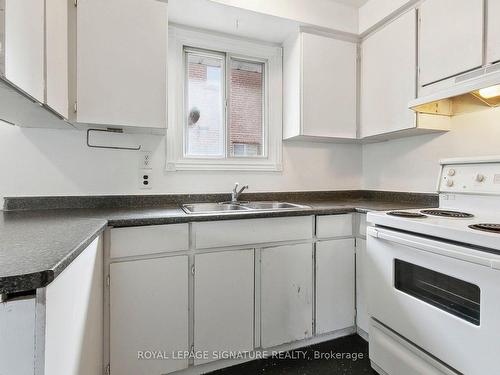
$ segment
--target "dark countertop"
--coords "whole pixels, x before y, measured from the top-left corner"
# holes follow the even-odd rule
[[[286,211],[230,213],[207,215],[188,215],[176,204],[165,204],[160,207],[114,208],[74,208],[68,209],[2,211],[0,217],[0,294],[23,292],[47,286],[56,277],[97,237],[109,226],[116,227],[155,225],[204,221],[276,217],[337,214],[377,210],[381,211],[436,206],[435,198],[420,202],[388,201],[376,199],[352,199],[310,201],[303,199],[289,202],[309,205],[311,209],[290,210]]]

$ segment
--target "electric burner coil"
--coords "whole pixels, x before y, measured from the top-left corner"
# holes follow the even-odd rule
[[[500,234],[500,224],[473,224],[475,225],[470,225],[469,228],[481,231],[493,233]]]
[[[395,211],[391,211],[393,212],[388,212],[387,215],[398,217],[407,218],[426,218],[427,216],[421,213],[415,212]]]
[[[431,209],[427,210],[422,210],[421,213],[423,214],[440,217],[455,218],[471,218],[475,216],[471,214],[463,212],[448,210],[444,210]]]

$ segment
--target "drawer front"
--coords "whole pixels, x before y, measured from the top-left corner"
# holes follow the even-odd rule
[[[419,375],[423,374],[430,375],[458,375],[457,373],[446,367],[415,347],[406,340],[395,334],[372,319],[370,322],[370,338],[369,355],[370,359],[375,366],[374,369],[381,373],[384,372],[390,375],[397,375],[401,374],[410,375]]]
[[[313,216],[304,216],[302,217],[292,217],[261,219],[232,220],[224,221],[193,223],[193,228],[195,235],[195,240],[196,248],[205,248],[222,247],[263,243],[312,239],[313,235]]]
[[[316,236],[319,238],[329,238],[334,237],[353,236],[353,214],[344,214],[342,215],[336,215],[318,216],[316,223]]]
[[[189,224],[173,224],[169,225],[163,225],[136,227],[116,228],[110,230],[110,258],[145,255],[166,252],[181,251],[189,249]]]

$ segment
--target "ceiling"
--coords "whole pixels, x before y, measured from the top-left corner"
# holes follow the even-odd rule
[[[359,8],[369,1],[370,0],[331,0],[335,2],[344,4]]]

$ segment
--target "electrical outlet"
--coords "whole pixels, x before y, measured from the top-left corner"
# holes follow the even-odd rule
[[[152,189],[152,175],[151,171],[147,170],[139,170],[139,185],[140,189]]]
[[[140,156],[139,169],[152,169],[152,153],[148,151],[144,151],[140,153]]]

